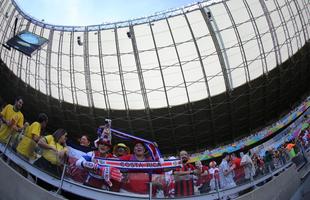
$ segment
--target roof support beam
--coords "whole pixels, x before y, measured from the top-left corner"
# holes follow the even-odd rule
[[[47,48],[46,65],[46,92],[47,96],[52,96],[51,87],[51,60],[52,50],[53,42],[54,30],[49,30],[49,39]]]
[[[235,21],[229,8],[226,2],[224,1],[223,0],[223,4],[231,21],[233,29],[235,33],[237,39],[240,52],[243,64],[242,62],[242,64],[245,71],[245,75],[247,84],[249,84],[250,80],[251,80],[250,75],[249,69],[248,68],[248,64],[245,51],[243,47],[242,40],[238,29],[236,25]]]
[[[253,14],[247,1],[245,0],[243,0],[243,2],[245,6],[246,10],[248,14],[252,25],[254,30],[257,41],[258,47],[259,47],[260,57],[259,57],[261,61],[262,68],[263,74],[264,74],[268,75],[268,71],[266,55],[264,48],[264,46],[260,32],[257,24]]]
[[[139,55],[137,47],[137,43],[136,41],[134,29],[132,24],[130,24],[129,27],[130,37],[132,45],[134,55],[137,71],[138,76],[140,85],[141,92],[144,104],[144,105],[146,112],[149,112],[149,108],[150,108],[149,104],[146,90],[144,81],[143,74],[140,61]]]
[[[307,27],[306,21],[302,13],[301,7],[300,6],[298,2],[299,1],[293,1],[293,2],[295,5],[296,9],[298,13],[298,15],[300,19],[302,26],[302,28],[301,28],[303,32],[304,36],[304,37],[306,41],[309,40],[309,33]]]
[[[174,36],[172,32],[171,26],[168,18],[165,18],[169,31],[173,44],[173,45],[177,58],[179,64],[182,77],[184,85],[184,88],[186,93],[187,101],[188,105],[190,105],[190,101],[189,94],[187,86],[187,83],[185,77],[183,68],[179,54],[176,44]],[[176,145],[176,149],[178,149],[180,148],[177,143],[176,140],[176,132],[174,127],[176,127],[176,125],[175,120],[174,120],[171,112],[171,108],[169,104],[168,105],[168,107],[167,107],[170,120],[171,127],[173,127],[172,130],[172,139]],[[168,104],[169,102],[169,98],[166,90],[166,96],[167,98]]]
[[[78,105],[78,101],[76,85],[75,74],[75,60],[74,53],[75,39],[75,35],[73,30],[70,34],[70,54],[69,52],[70,58],[69,56],[70,64],[69,62],[70,68],[70,77],[71,89],[72,101],[75,106],[74,105],[74,109],[76,109],[76,105]]]
[[[212,135],[214,135],[213,140],[214,138],[214,142],[216,142],[216,138],[214,134],[214,124],[213,120],[214,120],[213,116],[214,116],[213,112],[213,108],[212,103],[210,90],[208,82],[207,77],[204,66],[199,49],[198,45],[188,19],[183,9],[183,16],[184,16],[188,26],[189,30],[191,34],[196,51],[196,52],[198,56],[202,72],[204,80],[206,87],[207,97],[208,101],[208,105],[211,111],[211,113],[210,117],[212,122],[211,125]],[[196,136],[195,138],[196,133],[194,133],[194,137],[197,142]],[[192,121],[193,124],[193,119],[191,119]]]
[[[94,102],[92,93],[91,80],[90,70],[89,61],[89,49],[88,34],[88,30],[86,26],[86,29],[84,33],[83,49],[84,57],[83,55],[84,61],[84,70],[85,80],[86,92],[88,103],[88,105],[91,109],[91,113],[94,107]]]
[[[19,56],[19,61],[17,65],[17,73],[16,73],[17,75],[20,79],[21,82],[22,78],[22,70],[26,69],[25,68],[25,66],[23,66],[23,61],[22,63],[24,56],[25,55],[20,53]],[[24,18],[22,18],[19,26],[17,32],[20,32],[23,26]]]
[[[309,7],[309,1],[307,0],[302,0],[303,6],[306,11],[308,18],[309,21],[310,17],[310,7],[309,9],[310,5]]]
[[[223,75],[225,85],[226,89],[229,93],[233,90],[233,85],[229,63],[228,57],[226,52],[225,49],[224,43],[223,41],[216,22],[212,14],[211,10],[207,7],[202,8],[201,6],[200,10],[206,24],[210,33],[212,40],[216,50],[217,54],[221,67]]]
[[[292,9],[289,1],[285,0],[285,2],[287,6],[286,6],[288,9],[291,20],[293,20],[293,27],[295,35],[292,37],[296,37],[297,45],[299,50],[302,46],[302,41],[300,35],[300,30],[298,28],[297,22]]]
[[[206,87],[207,94],[209,101],[209,105],[212,110],[211,101],[211,95],[208,81],[207,76],[205,70],[204,64],[203,63],[198,45],[193,31],[187,16],[184,12],[184,9],[183,11],[183,15],[188,26],[190,33],[192,37],[193,41],[198,57],[202,72]],[[197,132],[196,131],[194,123],[193,115],[192,111],[191,104],[189,104],[189,110],[191,121],[191,126],[193,130],[193,136],[196,144],[198,144]]]
[[[104,66],[102,54],[102,45],[101,34],[99,30],[97,33],[98,38],[98,42],[99,62],[100,67],[101,81],[102,86],[103,90],[103,95],[106,107],[106,109],[108,116],[106,117],[110,118],[110,111],[111,109],[109,100],[107,84],[106,83],[105,73],[104,70]],[[112,30],[115,31],[117,30]]]
[[[150,133],[153,141],[154,139],[155,141],[155,134],[153,129],[153,125],[151,119],[150,112],[150,108],[147,93],[144,81],[143,72],[140,61],[135,34],[135,32],[132,24],[130,24],[129,27],[130,36],[132,44],[137,71],[138,76],[140,85],[141,92],[145,109],[149,127],[150,129]]]
[[[273,44],[274,47],[273,47],[275,54],[276,61],[277,65],[279,65],[283,62],[282,61],[280,50],[279,44],[276,32],[271,18],[270,14],[266,5],[264,1],[265,0],[259,0],[260,3],[264,13],[265,17],[266,18],[269,29],[271,36]]]
[[[130,131],[133,132],[133,129],[131,119],[129,106],[128,101],[127,94],[125,86],[123,72],[121,59],[120,54],[119,42],[118,35],[117,27],[116,26],[114,30],[115,42],[117,55],[117,59],[119,71],[121,86],[122,90],[122,94],[124,102],[126,112],[127,116],[127,119]]]
[[[12,7],[12,10],[14,10],[10,13],[9,18],[3,17],[1,23],[2,28],[5,23],[5,20],[7,20],[7,22],[4,29],[3,29],[1,41],[1,44],[5,44],[6,41],[5,41],[7,37],[7,35],[9,32],[8,30],[10,26],[12,23],[13,17],[15,13],[15,10],[13,6],[11,5],[13,4],[9,4],[8,8],[6,9],[8,10],[3,10],[3,12],[9,12]],[[3,45],[0,45],[0,55],[2,55]],[[3,58],[7,58],[7,56],[3,56]],[[10,33],[11,35],[12,30],[12,28]],[[5,52],[7,52],[6,50]],[[5,63],[7,63],[6,61]]]
[[[30,77],[29,79],[30,75],[29,76],[30,69],[29,71],[30,65],[30,58],[26,56],[27,62],[25,68],[25,83],[28,84],[29,84],[30,80]],[[28,21],[26,25],[26,30],[29,31],[30,23],[32,22]]]
[[[35,54],[37,55],[36,58],[36,73],[37,91],[38,91],[42,92],[40,88],[41,88],[40,85],[40,79],[46,78],[44,77],[40,77],[41,75],[40,76],[41,60],[41,55],[42,51],[39,51]],[[44,32],[44,28],[41,27],[40,34],[41,37],[43,37]]]
[[[2,13],[3,6],[4,7],[5,7],[9,1],[10,0],[1,0],[0,2],[0,6],[1,10],[0,8],[0,13]]]
[[[284,33],[285,37],[285,41],[287,48],[288,53],[288,57],[291,57],[293,54],[293,49],[291,41],[291,38],[288,27],[287,26],[287,22],[286,24],[285,19],[282,11],[280,6],[279,5],[278,0],[275,0],[274,2],[276,7],[279,14],[280,20],[281,20],[281,24],[285,26],[282,26]]]

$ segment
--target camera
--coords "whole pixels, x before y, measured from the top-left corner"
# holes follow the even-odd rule
[[[108,133],[109,134],[110,134],[110,130],[112,121],[111,119],[105,119],[104,124],[105,125],[100,126],[97,130],[97,132],[98,138],[102,138],[104,134]]]
[[[112,120],[110,119],[105,119],[105,126],[107,127],[111,127]]]

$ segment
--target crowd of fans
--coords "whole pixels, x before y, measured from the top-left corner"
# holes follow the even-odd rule
[[[309,97],[298,106],[297,106],[279,120],[275,122],[270,125],[263,128],[258,131],[256,131],[248,136],[244,137],[239,140],[234,141],[234,143],[232,143],[225,145],[220,145],[217,147],[210,150],[208,149],[198,152],[192,153],[191,156],[193,158],[198,158],[201,160],[210,159],[208,158],[213,157],[220,156],[222,153],[227,152],[232,152],[237,151],[244,148],[248,145],[250,145],[260,141],[261,140],[273,134],[288,124],[293,121],[302,113],[310,107],[310,95]]]
[[[30,124],[24,123],[24,118],[21,109],[23,105],[23,99],[19,96],[15,101],[14,105],[9,104],[5,106],[0,114],[1,123],[0,134],[0,139],[1,143],[8,144],[19,154],[21,158],[32,163],[39,168],[50,174],[60,178],[62,172],[66,163],[66,177],[82,184],[100,189],[131,194],[148,194],[149,190],[149,182],[152,182],[152,192],[155,197],[181,197],[213,192],[223,189],[228,189],[251,181],[255,178],[267,174],[283,165],[290,160],[295,158],[298,153],[303,153],[310,147],[310,127],[305,128],[297,137],[284,143],[276,149],[271,148],[266,150],[264,155],[252,151],[233,153],[224,152],[221,158],[213,159],[207,161],[190,163],[190,156],[187,151],[183,150],[177,156],[168,158],[171,160],[180,159],[182,164],[178,168],[166,170],[153,170],[152,175],[147,171],[128,169],[127,170],[104,166],[99,164],[98,159],[109,159],[125,161],[136,161],[141,162],[154,160],[149,154],[144,143],[138,140],[134,141],[134,147],[132,150],[124,143],[117,143],[113,147],[110,127],[111,123],[100,126],[98,130],[98,139],[92,142],[87,135],[82,135],[78,144],[71,140],[67,140],[68,132],[63,129],[57,129],[53,134],[43,135],[48,123],[48,116],[43,113],[39,113],[37,121]],[[239,194],[232,194],[227,198],[235,198]],[[303,122],[309,120],[309,115],[305,115]]]

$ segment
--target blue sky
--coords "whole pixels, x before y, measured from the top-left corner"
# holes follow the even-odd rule
[[[53,24],[64,25],[86,25],[99,24],[105,22],[113,22],[120,21],[151,15],[157,12],[170,9],[171,8],[176,8],[196,2],[195,0],[15,0],[25,12],[39,20],[44,19],[45,22]]]

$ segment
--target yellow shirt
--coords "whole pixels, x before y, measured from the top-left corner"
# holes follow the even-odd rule
[[[61,163],[58,156],[56,152],[49,149],[44,149],[42,155],[44,158],[50,162],[55,165],[59,165]],[[55,148],[58,152],[64,150],[65,148],[60,144],[55,141],[53,136],[52,135],[48,135],[44,137],[48,145],[55,147]]]
[[[24,119],[23,115],[20,111],[16,112],[14,111],[13,106],[14,105],[8,104],[2,111],[1,113],[3,117],[5,120],[13,122],[13,125],[15,125],[20,128],[23,127]],[[0,129],[0,141],[2,141],[6,143],[8,142],[10,134],[12,134],[16,132],[12,130],[11,125],[9,128],[6,124],[2,124],[1,128]]]
[[[40,136],[41,128],[41,124],[38,122],[33,122],[26,130],[26,131],[22,139],[19,143],[16,149],[17,151],[17,152],[26,157],[29,159],[34,157],[34,151],[36,146],[36,142],[32,139],[34,135],[35,136]]]

